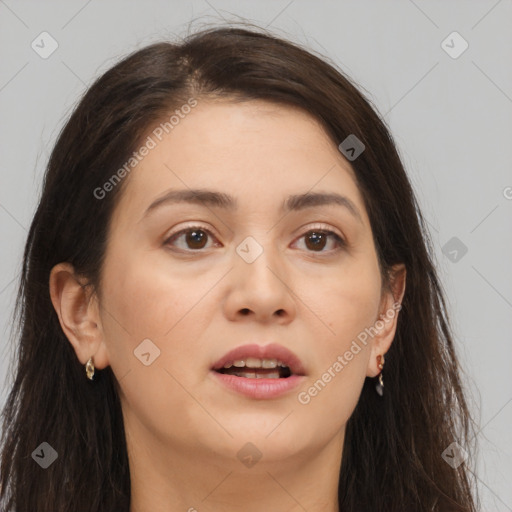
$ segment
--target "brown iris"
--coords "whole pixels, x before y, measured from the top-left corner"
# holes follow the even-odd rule
[[[325,246],[327,238],[326,234],[322,232],[310,231],[306,236],[306,245],[309,249],[316,250],[322,250]],[[307,242],[311,241],[311,245]]]
[[[195,249],[199,249],[203,248],[208,235],[202,230],[198,229],[194,229],[186,232],[186,242],[188,247]]]

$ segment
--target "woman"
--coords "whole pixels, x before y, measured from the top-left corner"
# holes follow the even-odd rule
[[[461,385],[442,289],[432,262],[430,243],[414,194],[388,130],[368,102],[342,73],[306,50],[262,31],[239,28],[216,28],[192,35],[181,44],[157,43],[137,51],[105,73],[87,91],[61,133],[50,158],[40,202],[28,236],[16,310],[21,332],[15,382],[5,407],[1,503],[7,511],[297,511],[475,511],[471,480],[465,459],[471,422]]]

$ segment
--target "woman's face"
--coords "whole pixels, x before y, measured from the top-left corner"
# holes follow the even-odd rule
[[[365,377],[378,375],[376,356],[386,352],[393,337],[396,317],[388,316],[394,298],[383,293],[371,228],[351,167],[314,119],[300,110],[259,101],[236,103],[201,101],[160,140],[151,132],[155,145],[127,176],[127,185],[113,216],[104,266],[100,309],[101,345],[94,359],[98,368],[110,364],[118,380],[127,435],[146,447],[165,447],[190,456],[225,458],[238,465],[246,453],[236,454],[250,441],[269,463],[288,457],[308,457],[330,444],[341,450],[345,425],[357,403]],[[293,353],[303,366],[288,384],[285,377],[268,381],[275,369],[252,370],[254,376],[235,366],[246,377],[221,375],[211,368],[229,352],[244,345],[264,346],[278,345]],[[213,193],[196,201],[160,200],[172,191],[189,192],[196,189]],[[382,313],[389,318],[376,336],[367,335]],[[262,364],[272,367],[277,359],[288,359],[285,354],[270,351]],[[337,194],[343,198],[336,202],[317,196],[305,201],[303,194]],[[235,358],[253,366],[260,361],[248,361],[243,350]]]

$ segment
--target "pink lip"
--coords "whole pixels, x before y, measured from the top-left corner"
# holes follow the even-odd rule
[[[301,361],[296,355],[286,348],[277,344],[271,344],[263,346],[255,344],[251,344],[238,347],[227,353],[212,366],[212,373],[219,382],[228,388],[236,392],[255,399],[268,399],[280,396],[290,391],[298,386],[304,379],[305,371]],[[277,359],[290,368],[292,375],[286,378],[272,379],[256,379],[239,377],[232,375],[219,373],[216,370],[223,368],[224,364],[238,360],[243,360],[249,357],[264,359]]]
[[[211,372],[219,382],[235,392],[242,394],[255,399],[266,399],[275,398],[284,394],[297,387],[305,378],[304,376],[292,375],[286,378],[272,379],[255,379],[233,376],[235,375],[224,374],[213,371]]]
[[[227,353],[212,366],[213,371],[223,368],[224,364],[238,360],[243,360],[249,357],[264,359],[277,359],[290,368],[291,373],[296,376],[301,376],[305,375],[305,371],[301,361],[293,352],[283,346],[276,344],[269,344],[264,346],[255,344],[250,344],[237,347]],[[261,381],[270,379],[258,379]]]

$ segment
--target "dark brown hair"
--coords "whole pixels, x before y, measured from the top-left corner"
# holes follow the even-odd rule
[[[352,165],[367,208],[383,278],[394,263],[406,264],[407,284],[394,342],[386,356],[384,397],[376,395],[373,379],[367,378],[357,406],[347,425],[339,483],[339,509],[348,512],[476,511],[472,478],[465,463],[454,469],[442,459],[442,453],[454,440],[467,449],[472,423],[463,391],[442,289],[434,267],[432,245],[410,183],[385,123],[349,79],[325,59],[267,32],[252,28],[216,27],[193,34],[180,44],[161,42],[134,52],[109,70],[88,89],[61,132],[49,160],[40,201],[28,234],[15,310],[19,342],[16,347],[15,378],[3,414],[0,506],[6,512],[129,511],[130,477],[117,380],[109,367],[98,372],[93,383],[85,378],[84,369],[63,332],[49,296],[49,272],[58,262],[69,261],[99,295],[101,291],[101,273],[112,213],[129,178],[125,179],[100,201],[92,195],[124,164],[154,124],[191,98],[222,98],[240,101],[259,99],[300,107],[319,120],[336,146],[352,133],[367,146]],[[44,441],[57,451],[59,459],[44,471],[30,455]]]

